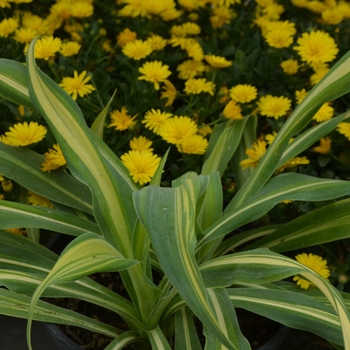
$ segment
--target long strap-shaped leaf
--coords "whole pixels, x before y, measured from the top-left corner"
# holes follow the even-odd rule
[[[331,199],[343,196],[350,193],[350,184],[348,181],[338,180],[322,179],[295,173],[286,173],[275,177],[255,196],[240,206],[237,210],[228,212],[219,220],[205,231],[199,238],[197,249],[212,240],[222,236],[244,224],[260,217],[271,209],[276,204],[284,200],[297,200],[318,201]]]
[[[292,221],[282,226],[269,235],[258,241],[250,245],[247,249],[252,249],[260,247],[266,247],[277,252],[281,252],[294,250],[347,238],[350,238],[350,199],[345,199],[328,205],[303,215]]]
[[[249,283],[253,281],[256,283],[262,283],[276,281],[298,274],[310,281],[326,296],[337,314],[339,318],[346,350],[350,349],[350,314],[338,290],[316,272],[294,260],[270,251],[267,249],[259,249],[255,250],[234,254],[215,259],[200,266],[202,275],[205,282],[208,287],[222,287],[231,285],[235,282]]]
[[[299,329],[316,334],[330,341],[341,345],[343,342],[339,319],[332,308],[306,295],[282,290],[273,290],[261,288],[228,288],[227,291],[231,300],[235,307],[243,308],[250,311],[274,320],[289,327]]]
[[[266,153],[260,161],[258,166],[252,175],[228,206],[227,211],[233,210],[237,208],[244,202],[260,190],[270,178],[276,168],[281,157],[287,146],[290,139],[306,126],[317,111],[325,102],[334,100],[350,91],[350,86],[349,82],[350,74],[350,52],[349,52],[341,58],[322,79],[307,95],[284,124],[280,131]]]
[[[5,176],[15,181],[24,187],[51,200],[86,212],[92,215],[91,192],[82,183],[66,172],[62,170],[58,170],[51,173],[44,173],[41,169],[41,165],[45,158],[28,149],[9,146],[0,142],[0,173]]]
[[[32,107],[32,103],[29,97],[29,94],[27,86],[27,70],[24,64],[10,60],[4,59],[0,59],[0,95],[7,100],[23,106]]]
[[[37,289],[33,295],[29,310],[27,332],[27,340],[29,348],[31,350],[31,323],[36,304],[42,293],[49,285],[54,284],[67,282],[76,280],[87,275],[98,272],[109,271],[119,271],[127,269],[139,263],[138,261],[124,258],[117,250],[100,236],[91,233],[87,233],[77,238],[68,245],[62,253],[53,268]]]
[[[79,180],[88,185],[93,193],[94,201],[94,210],[96,218],[106,239],[120,250],[125,256],[132,257],[132,249],[130,241],[130,237],[136,217],[131,200],[131,193],[135,188],[130,179],[126,180],[125,173],[117,163],[113,165],[119,168],[119,172],[112,172],[110,165],[101,154],[100,147],[95,146],[98,138],[95,133],[88,128],[77,105],[63,90],[36,67],[34,59],[34,50],[35,40],[28,47],[27,58],[27,64],[29,75],[29,93],[34,106],[44,117],[60,146],[71,171]]]
[[[94,223],[74,215],[56,209],[52,209],[13,202],[5,200],[0,200],[0,216],[1,214],[0,228],[25,227],[31,227],[42,228],[54,231],[55,232],[65,233],[70,235],[77,236],[87,232],[101,233],[98,226]]]
[[[207,186],[208,178],[202,176],[187,179],[184,184],[175,188],[162,188],[154,186],[145,188],[134,194],[135,205],[139,218],[149,233],[153,246],[163,270],[173,285],[195,314],[220,341],[230,349],[238,349],[238,344],[232,344],[221,328],[207,292],[202,281],[194,255],[194,249],[196,241],[195,230],[195,212],[197,199]]]

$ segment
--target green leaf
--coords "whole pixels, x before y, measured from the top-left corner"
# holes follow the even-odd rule
[[[28,107],[33,108],[33,106],[29,97],[28,86],[27,78],[28,76],[27,70],[24,64],[12,60],[4,59],[0,59],[0,96],[6,99],[19,105],[23,105]]]
[[[348,331],[350,326],[350,314],[339,291],[326,280],[316,272],[294,260],[270,251],[266,248],[262,249],[258,249],[241,253],[233,254],[218,258],[203,264],[200,267],[203,279],[208,287],[222,287],[231,285],[234,283],[251,283],[251,280],[258,284],[280,280],[297,274],[308,280],[321,290],[329,301],[339,317],[341,327],[345,346],[345,349],[350,349],[350,335]]]
[[[259,247],[267,247],[277,252],[289,251],[334,241],[350,237],[350,199],[344,199],[336,202],[310,212],[282,226],[266,237],[250,245],[245,249],[253,249]]]
[[[36,304],[43,292],[49,285],[66,282],[73,281],[90,274],[98,272],[111,271],[122,271],[140,263],[134,260],[125,258],[111,245],[100,236],[91,233],[87,233],[73,240],[64,250],[57,261],[55,265],[50,272],[37,289],[33,295],[29,311],[27,331],[27,339],[29,348],[31,349],[31,343],[30,338],[32,317]]]
[[[127,257],[132,257],[131,237],[136,218],[131,198],[132,193],[136,188],[130,179],[125,173],[125,169],[120,162],[114,161],[117,157],[113,153],[88,127],[79,108],[69,95],[36,67],[34,59],[35,39],[30,45],[27,52],[27,64],[29,75],[29,87],[30,97],[35,107],[44,117],[60,146],[70,169],[73,175],[89,186],[95,199],[93,203],[95,216],[106,239]]]
[[[147,230],[150,236],[152,244],[163,270],[166,276],[195,314],[225,346],[231,349],[237,348],[231,344],[221,330],[212,306],[208,301],[209,297],[202,281],[194,255],[194,248],[196,243],[195,228],[195,214],[197,198],[203,193],[208,184],[208,177],[199,176],[190,178],[181,185],[174,188],[163,188],[152,186],[145,188],[134,194],[135,207],[140,220]]]
[[[146,333],[149,338],[153,350],[171,350],[171,348],[162,331],[158,325],[155,329],[151,330],[146,330]]]
[[[268,182],[268,184],[256,195],[235,210],[230,210],[223,215],[221,219],[210,227],[199,237],[199,241],[197,245],[197,249],[209,242],[230,232],[235,229],[260,217],[271,209],[276,204],[284,200],[295,200],[316,201],[327,200],[343,196],[350,193],[350,183],[347,181],[339,180],[321,179],[295,173],[286,173],[277,176]]]
[[[185,306],[175,313],[175,350],[201,350],[202,348],[198,338],[197,332],[194,324],[193,317],[193,313]]]
[[[101,234],[99,227],[95,223],[71,214],[56,209],[52,209],[13,202],[5,200],[0,200],[0,215],[1,219],[0,224],[0,228],[16,228],[27,227],[42,228],[54,231],[55,232],[65,233],[70,235],[77,236],[87,232],[91,232]]]
[[[299,329],[319,335],[321,337],[338,344],[343,344],[342,336],[339,319],[332,308],[306,295],[280,290],[274,290],[259,288],[229,288],[227,291],[232,302],[235,307],[242,308],[271,319],[292,328]]]
[[[116,90],[115,90],[112,96],[107,104],[100,113],[94,121],[91,127],[91,129],[102,141],[103,139],[103,133],[105,125],[105,120],[108,114],[109,109],[112,102],[116,93]]]
[[[240,142],[242,134],[249,117],[240,120],[230,121],[220,124],[214,128],[213,134],[210,139],[208,149],[206,155],[206,160],[202,168],[202,175],[209,175],[210,173],[219,171],[221,176],[222,176],[226,168],[228,163],[232,157],[238,146]]]
[[[105,349],[106,350],[120,350],[122,349],[129,344],[140,340],[140,337],[138,333],[134,331],[128,331],[121,334],[114,339]]]
[[[159,186],[161,182],[161,179],[165,164],[170,150],[170,147],[166,152],[162,158],[160,163],[150,183],[150,185],[154,185]]]
[[[35,152],[24,148],[9,146],[0,142],[0,173],[5,176],[13,180],[26,188],[51,200],[82,211],[92,214],[91,194],[89,190],[80,182],[63,170],[56,170],[50,173],[44,172],[40,169],[45,158]]]

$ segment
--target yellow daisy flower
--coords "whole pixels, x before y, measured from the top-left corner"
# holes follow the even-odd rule
[[[156,171],[162,158],[156,156],[152,152],[148,151],[142,151],[132,150],[121,156],[121,161],[129,171],[129,175],[132,176],[134,182],[142,185],[150,182]]]
[[[132,31],[128,28],[125,28],[123,31],[118,34],[117,38],[117,42],[120,47],[124,47],[127,43],[135,41],[137,38],[137,33]]]
[[[290,59],[283,61],[280,65],[282,68],[284,73],[289,74],[287,75],[292,75],[296,74],[299,68],[299,65],[297,60],[291,59]]]
[[[179,72],[178,77],[185,80],[193,78],[199,75],[203,72],[204,72],[205,68],[204,64],[200,61],[191,60],[187,60],[182,63],[178,65],[177,70]]]
[[[171,106],[173,103],[177,95],[177,91],[175,87],[169,80],[165,80],[164,82],[164,86],[163,86],[160,98],[163,99],[167,98],[167,102],[165,104],[166,107]]]
[[[269,30],[264,36],[264,38],[269,46],[275,48],[280,49],[289,47],[293,42],[293,37],[288,31],[284,30],[280,30],[276,29],[277,30]]]
[[[282,166],[276,170],[276,173],[279,173],[283,172],[286,168],[293,168],[297,166],[298,165],[307,164],[311,163],[309,162],[311,161],[304,156],[302,157],[295,157],[290,160],[287,162]]]
[[[46,136],[47,130],[44,126],[40,125],[36,122],[30,122],[29,124],[25,122],[23,123],[18,123],[11,127],[10,127],[8,132],[5,132],[5,136],[3,136],[1,141],[12,146],[25,146],[30,145],[36,143],[40,141]]]
[[[193,79],[188,79],[185,83],[185,87],[184,92],[189,95],[190,94],[199,94],[203,92],[206,92],[213,96],[214,94],[215,84],[211,82],[206,80],[205,78],[195,79],[197,78],[191,78]]]
[[[63,43],[60,50],[60,54],[66,57],[69,57],[78,54],[81,47],[82,46],[78,43],[74,41],[68,41],[70,42]]]
[[[7,36],[11,34],[17,29],[18,25],[18,21],[12,18],[6,18],[0,22],[0,37],[9,37]]]
[[[326,32],[318,30],[319,31],[312,31],[309,33],[303,33],[301,37],[297,41],[298,45],[293,48],[297,51],[303,61],[309,63],[320,62],[324,63],[334,60],[339,50],[333,38]]]
[[[261,115],[274,118],[277,119],[281,117],[286,114],[289,110],[291,106],[291,100],[287,98],[282,96],[278,97],[270,95],[266,95],[266,96],[261,97],[257,103]]]
[[[205,138],[200,135],[194,135],[189,138],[184,140],[180,143],[176,145],[177,148],[179,152],[189,154],[195,154],[199,155],[204,154],[208,146],[208,142]]]
[[[160,82],[164,82],[171,74],[172,73],[168,70],[169,66],[167,65],[162,65],[162,62],[158,61],[151,61],[153,62],[148,62],[144,63],[142,67],[139,68],[139,72],[143,74],[143,75],[137,78],[140,80],[144,80],[149,81],[154,83],[154,88],[159,91],[159,84]]]
[[[257,97],[257,89],[253,86],[246,84],[238,84],[230,89],[229,92],[230,97],[235,101],[241,103],[245,103],[249,102],[253,100]]]
[[[167,42],[167,41],[160,36],[154,34],[145,41],[151,46],[151,47],[153,51],[159,51],[163,49],[166,46]]]
[[[74,1],[72,4],[71,11],[72,17],[81,18],[85,18],[89,17],[93,14],[94,10],[94,8],[92,4],[86,2],[80,1]]]
[[[328,266],[327,265],[327,261],[323,259],[319,256],[311,253],[307,254],[305,253],[301,253],[303,254],[299,254],[295,257],[298,262],[306,266],[316,272],[324,278],[328,280],[328,278],[330,275],[330,270]],[[310,282],[302,277],[296,276],[294,276],[293,279],[302,289],[307,289],[311,286],[314,284]]]
[[[131,42],[126,43],[124,47],[123,46],[122,51],[127,57],[132,58],[135,60],[139,60],[144,58],[151,54],[152,50],[151,46],[148,42],[140,40],[136,40]]]
[[[42,164],[41,170],[44,172],[50,172],[59,168],[65,165],[66,165],[66,161],[64,157],[60,147],[58,144],[54,144],[52,149],[50,149],[44,154],[45,158],[44,162]]]
[[[223,110],[223,114],[225,118],[233,120],[243,119],[243,117],[241,113],[241,109],[239,105],[233,100],[230,100]]]
[[[176,144],[182,143],[185,140],[196,134],[197,130],[197,126],[195,122],[190,118],[186,116],[175,116],[175,117],[167,119],[162,125],[159,130],[159,134],[163,139],[169,143]]]
[[[256,140],[258,141],[254,143],[251,148],[248,148],[245,152],[248,157],[249,158],[245,159],[239,163],[243,170],[250,167],[256,168],[257,167],[262,156],[266,153],[266,149],[267,145],[265,141],[263,140]]]
[[[39,206],[53,209],[54,207],[50,200],[42,196],[31,191],[28,191],[28,202],[33,205],[35,206]]]
[[[199,42],[194,39],[185,39],[184,44],[184,48],[186,51],[189,57],[193,58],[195,60],[200,61],[203,59],[204,55],[203,50]]]
[[[337,127],[337,131],[341,134],[342,134],[350,140],[350,123],[342,122],[340,123],[339,123]]]
[[[232,62],[227,60],[224,57],[212,55],[205,55],[204,57],[207,62],[211,67],[216,68],[223,68],[228,67],[232,65]]]
[[[30,43],[38,34],[36,31],[30,28],[20,28],[15,31],[13,38],[17,41],[21,43],[26,44]]]
[[[134,137],[129,143],[131,149],[133,150],[142,152],[143,151],[153,151],[153,148],[151,148],[152,142],[145,137],[143,136],[139,136],[141,137]]]
[[[139,114],[137,114],[133,117],[132,117],[128,115],[128,111],[124,105],[121,110],[114,110],[111,114],[110,112],[111,123],[107,126],[110,127],[115,127],[116,130],[120,130],[121,131],[126,130],[134,126],[135,122],[134,120],[137,116]]]
[[[299,91],[298,89],[295,93],[295,95],[297,104],[300,104],[301,102],[306,96],[308,92],[304,89],[303,89]]]
[[[60,51],[61,45],[61,39],[57,38],[52,37],[54,36],[50,36],[48,37],[44,37],[40,39],[38,39],[35,43],[34,55],[36,59],[37,58],[47,60],[52,57],[54,57],[56,53]]]
[[[185,37],[188,35],[195,35],[200,34],[201,30],[199,26],[195,23],[191,22],[187,22],[181,25],[174,25],[170,30],[170,34],[173,36],[181,37]]]
[[[50,12],[56,16],[61,18],[65,21],[66,21],[70,18],[72,14],[71,13],[72,3],[70,0],[66,1],[68,0],[64,1],[61,1],[54,4],[50,7]]]
[[[163,112],[160,110],[151,109],[150,111],[146,112],[146,113],[142,122],[146,127],[147,128],[153,131],[154,133],[159,134],[160,129],[167,119],[169,119],[172,115],[171,113]]]
[[[331,144],[332,140],[328,137],[326,137],[320,139],[320,145],[313,148],[313,151],[321,154],[326,155],[330,153],[331,151]]]
[[[328,120],[332,118],[334,114],[334,110],[333,107],[331,107],[329,102],[325,102],[317,112],[312,119],[316,121],[317,122],[323,122]]]
[[[219,28],[221,28],[225,23],[228,24],[236,15],[236,13],[228,7],[223,5],[218,5],[220,6],[215,6],[212,10],[212,16],[210,16],[210,20],[211,24],[214,29]]]
[[[87,84],[87,82],[92,78],[89,76],[86,77],[87,71],[83,71],[79,76],[77,71],[74,71],[74,77],[64,77],[59,85],[60,86],[70,95],[72,96],[73,100],[76,100],[78,96],[83,97],[86,95],[90,94],[91,92],[95,90],[95,89],[92,84]]]

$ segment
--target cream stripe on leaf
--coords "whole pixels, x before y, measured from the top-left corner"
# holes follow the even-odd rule
[[[197,198],[207,186],[209,178],[201,176],[188,178],[182,185],[174,188],[162,188],[155,186],[147,187],[134,194],[135,205],[139,218],[149,233],[153,247],[166,276],[194,313],[213,334],[229,349],[239,349],[238,343],[234,344],[225,336],[221,329],[214,310],[209,300],[209,296],[204,286],[194,255],[194,250],[196,242],[195,227]]]
[[[114,245],[126,256],[132,257],[132,250],[130,238],[136,217],[131,200],[124,201],[125,196],[130,197],[132,192],[130,185],[125,182],[132,182],[125,177],[125,170],[120,169],[119,173],[112,172],[109,164],[101,153],[102,145],[96,146],[96,142],[100,141],[96,134],[88,128],[79,108],[75,102],[55,83],[36,67],[34,59],[34,50],[35,40],[28,47],[27,58],[27,64],[29,75],[29,93],[34,106],[44,117],[60,146],[70,169],[74,176],[88,185],[93,193],[94,201],[94,210],[96,218],[106,239]]]
[[[263,283],[277,281],[290,276],[298,274],[310,281],[325,295],[338,315],[343,336],[344,344],[346,350],[350,350],[350,335],[348,330],[350,329],[350,315],[345,303],[338,290],[316,272],[296,261],[265,249],[258,249],[242,253],[238,253],[215,259],[200,266],[202,276],[208,287],[217,287],[228,286],[235,282],[249,283],[253,281],[256,283]],[[220,274],[220,281],[216,278]]]
[[[299,329],[316,334],[329,341],[340,345],[344,343],[340,326],[339,318],[332,308],[318,301],[307,295],[302,294],[298,292],[292,292],[281,290],[277,290],[250,288],[229,288],[227,291],[232,302],[235,307],[243,308],[255,313],[274,320],[289,327]]]
[[[33,107],[32,103],[29,97],[29,94],[27,86],[28,82],[27,81],[28,75],[27,70],[24,64],[10,60],[4,59],[0,59],[0,96],[8,100],[17,104],[22,105],[29,107]]]
[[[209,242],[228,233],[237,228],[260,217],[271,209],[275,205],[284,200],[299,200],[316,201],[332,199],[343,196],[350,193],[350,182],[341,180],[322,179],[295,173],[286,173],[277,176],[268,182],[266,186],[257,194],[234,211],[230,211],[223,215],[222,218],[215,223],[200,235],[197,249]]]

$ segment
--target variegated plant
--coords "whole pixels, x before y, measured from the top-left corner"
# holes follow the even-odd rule
[[[241,332],[234,307],[241,307],[273,319],[283,324],[313,332],[333,343],[350,350],[350,296],[340,292],[316,272],[279,253],[350,236],[350,199],[342,199],[282,226],[266,226],[225,239],[227,234],[267,213],[273,206],[284,200],[317,201],[342,198],[350,193],[350,182],[324,179],[293,173],[274,175],[275,169],[294,157],[334,129],[338,123],[350,117],[350,113],[345,113],[319,125],[303,130],[321,105],[350,91],[350,53],[343,57],[308,95],[288,119],[254,172],[241,174],[238,193],[224,210],[221,177],[229,161],[237,162],[245,140],[253,137],[255,116],[221,124],[214,130],[201,174],[188,173],[173,181],[171,189],[159,187],[161,175],[166,162],[165,155],[150,185],[141,189],[131,181],[126,170],[118,158],[101,139],[101,129],[108,106],[101,113],[90,130],[77,104],[55,83],[35,66],[33,41],[28,48],[26,66],[9,60],[0,60],[0,95],[9,101],[36,109],[45,119],[63,152],[70,170],[41,173],[42,156],[24,148],[16,148],[0,143],[0,173],[26,188],[44,196],[56,203],[56,210],[0,200],[0,285],[0,313],[28,319],[27,338],[31,350],[31,323],[33,319],[79,326],[114,338],[106,350],[121,349],[132,342],[155,349],[202,349],[194,322],[195,317],[203,323],[206,349],[250,349],[250,345]],[[39,297],[65,297],[81,299],[109,309],[123,318],[129,330],[123,331],[77,313],[43,302]],[[44,228],[76,237],[59,256],[33,241],[3,230],[11,227]],[[95,282],[87,276],[101,271],[119,271],[130,299],[128,299]],[[296,290],[290,283],[280,281],[297,273],[318,287],[309,293]],[[153,282],[152,269],[163,277],[158,285]]]

